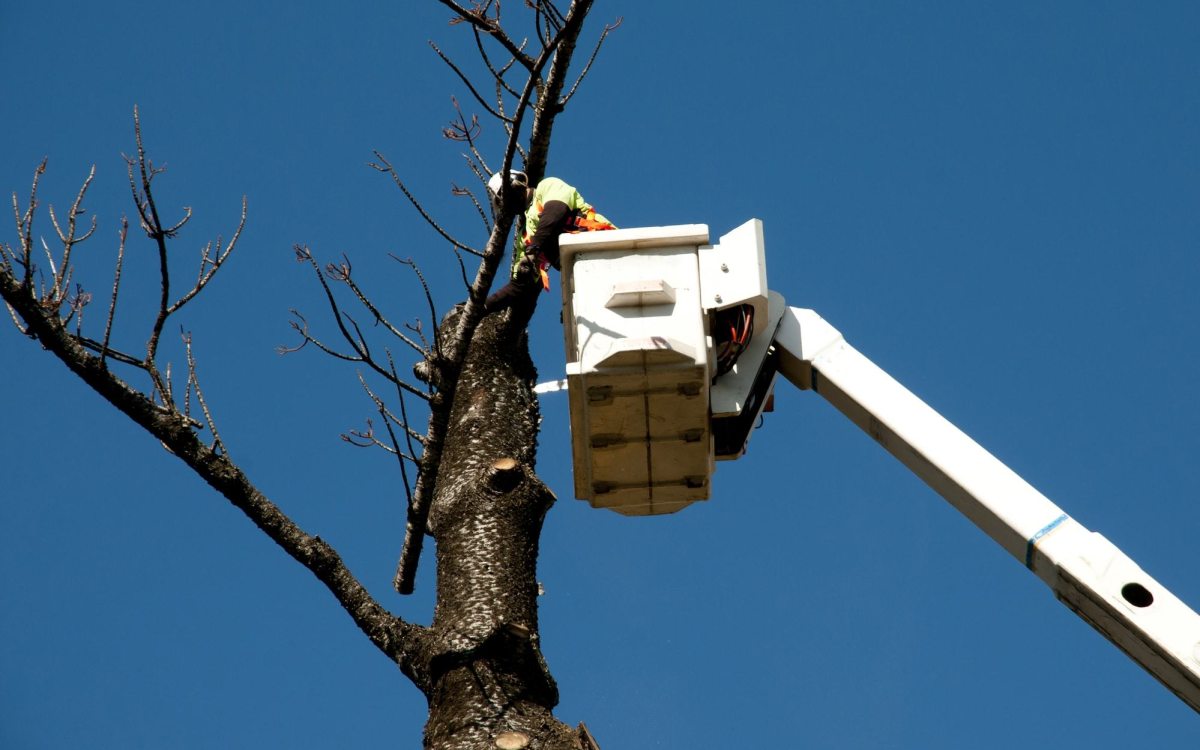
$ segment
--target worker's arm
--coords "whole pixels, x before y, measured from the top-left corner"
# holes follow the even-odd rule
[[[538,252],[542,253],[555,269],[560,268],[558,238],[566,229],[573,212],[566,203],[558,200],[546,201],[541,212],[537,228],[527,244],[525,250],[526,254],[535,258]]]

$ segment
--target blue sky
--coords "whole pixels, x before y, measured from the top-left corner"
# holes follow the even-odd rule
[[[1102,532],[1187,603],[1200,606],[1200,475],[1196,470],[1200,318],[1200,12],[1193,3],[631,3],[598,2],[589,31],[624,16],[577,99],[559,121],[549,167],[622,227],[706,222],[716,236],[755,216],[766,223],[769,283],[794,305],[815,308],[855,345],[1091,529]],[[566,722],[586,721],[604,747],[1194,748],[1198,717],[1055,600],[1050,591],[818,397],[780,387],[776,406],[741,461],[719,465],[711,501],[665,518],[627,519],[572,500],[566,397],[546,396],[538,471],[560,497],[543,534],[541,631]],[[308,530],[329,540],[390,610],[420,623],[431,616],[432,564],[424,564],[417,595],[401,599],[389,586],[402,528],[399,472],[381,453],[351,449],[336,437],[372,413],[351,368],[308,353],[279,358],[292,307],[327,326],[318,289],[290,249],[305,242],[325,261],[346,252],[397,317],[422,313],[418,287],[387,253],[418,259],[444,307],[462,297],[453,256],[368,162],[379,148],[449,227],[481,244],[478,217],[448,189],[473,179],[438,130],[469,97],[425,43],[465,50],[466,34],[437,3],[43,3],[0,3],[0,64],[7,100],[0,183],[24,196],[36,163],[50,156],[42,200],[65,209],[91,164],[98,170],[88,204],[101,226],[78,263],[94,291],[108,287],[118,218],[132,211],[120,153],[132,151],[131,108],[140,106],[150,155],[166,165],[158,205],[196,213],[175,247],[188,270],[200,245],[233,229],[243,193],[251,218],[235,258],[180,322],[193,332],[202,381],[230,452],[262,489]],[[168,454],[12,329],[1,332],[0,529],[0,745],[7,747],[320,747],[419,742],[425,700],[356,630],[325,590]],[[542,379],[560,377],[563,355],[557,311],[544,302],[530,329]],[[125,342],[143,338],[149,307],[131,288],[117,322]],[[150,249],[143,238],[130,245],[127,280],[150,279]]]

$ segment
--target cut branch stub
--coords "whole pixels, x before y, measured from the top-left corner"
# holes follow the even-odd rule
[[[500,493],[507,493],[516,488],[524,480],[524,471],[519,461],[510,457],[504,457],[494,462],[488,472],[487,481],[489,488]]]
[[[530,745],[530,737],[522,732],[510,731],[499,734],[495,739],[495,747],[501,750],[522,750]]]

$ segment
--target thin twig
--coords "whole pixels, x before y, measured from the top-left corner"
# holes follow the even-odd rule
[[[574,83],[566,95],[562,97],[559,103],[559,107],[565,107],[576,92],[589,72],[600,51],[601,47],[609,33],[620,27],[623,22],[623,17],[619,17],[613,24],[606,24],[587,62]]]
[[[400,404],[401,414],[401,418],[398,424],[404,425],[407,445],[409,452],[415,455],[416,453],[411,440],[416,439],[424,447],[426,437],[409,428],[409,420],[403,390],[397,388],[397,397]],[[389,362],[393,375],[396,371],[394,362]],[[407,477],[405,477],[406,489],[408,485]],[[411,502],[411,495],[409,499]]]
[[[343,264],[336,266],[331,263],[326,266],[326,274],[347,286],[359,301],[373,316],[377,324],[382,326],[400,340],[422,356],[426,355],[426,349],[412,340],[390,322],[361,289],[352,278],[351,266],[347,257],[343,254]]]
[[[168,237],[173,237],[191,217],[191,209],[186,207],[184,217],[170,229],[163,228],[152,192],[151,184],[154,177],[162,172],[163,168],[156,169],[146,156],[140,123],[138,108],[134,106],[135,139],[137,150],[137,159],[126,157],[131,188],[141,219],[143,229],[156,244],[158,253],[160,284],[159,306],[146,347],[146,368],[157,391],[169,404],[169,392],[158,371],[156,363],[158,344],[169,313],[170,279],[166,241]],[[140,191],[135,174],[135,164],[140,178]]]
[[[48,210],[57,234],[64,248],[61,260],[61,275],[55,274],[55,287],[56,293],[61,291],[69,283],[66,278],[69,274],[71,253],[74,245],[85,241],[91,237],[97,226],[97,219],[93,215],[90,228],[82,237],[75,237],[78,217],[83,213],[81,206],[85,195],[94,178],[96,165],[92,165],[75,199],[68,212],[67,221],[68,227],[65,233],[59,225],[52,206]]]
[[[391,175],[393,181],[431,227],[456,247],[482,258],[484,254],[456,240],[430,216],[407,188],[390,162],[378,151],[373,151],[380,163],[370,162],[369,166],[383,173]]]
[[[498,22],[480,12],[469,11],[452,0],[439,0],[442,4],[451,9],[463,20],[468,22],[490,36],[503,46],[510,54],[528,70],[533,73],[537,62],[512,41],[500,26]]]
[[[302,334],[303,342],[301,346],[292,348],[279,347],[280,353],[290,353],[303,348],[304,343],[312,343],[325,353],[343,360],[360,362],[367,365],[384,377],[390,379],[391,374],[370,357],[365,340],[355,321],[342,311],[311,251],[306,247],[296,245],[295,249],[297,260],[301,262],[307,261],[313,269],[318,281],[325,293],[329,305],[342,336],[354,349],[356,356],[352,356],[341,354],[323,345],[308,333],[307,321],[297,311],[292,310],[293,314],[302,321],[303,327],[293,321],[292,327]],[[397,385],[424,399],[429,399],[428,395],[401,379]],[[343,318],[350,321],[351,326],[355,328],[358,339],[347,329]]]
[[[361,372],[357,374],[361,386],[375,405],[380,413],[386,420],[390,420],[405,430],[407,436],[416,440],[423,445],[425,440],[425,436],[411,428],[406,421],[399,418],[388,409],[382,398],[378,396],[366,381]],[[394,379],[398,378],[390,353],[388,359]],[[402,394],[403,390],[397,392]]]
[[[247,216],[247,198],[243,196],[239,223],[228,243],[221,249],[222,241],[219,236],[216,241],[219,254],[214,257],[210,255],[212,242],[205,246],[202,251],[197,281],[194,287],[168,308],[168,315],[176,312],[203,290],[232,253],[246,224]]]
[[[479,93],[472,82],[452,60],[431,40],[427,43],[442,60],[459,78],[467,87],[470,92],[484,109],[490,114],[500,120],[511,122],[508,118],[494,110],[486,100]]]
[[[434,328],[434,353],[440,358],[442,353],[440,343],[437,323],[438,319],[433,298],[428,284],[421,270],[411,257],[407,259],[401,259],[394,254],[388,253],[391,258],[397,262],[410,267],[416,275],[423,290],[425,298],[429,308],[430,318]]]
[[[515,62],[517,58],[510,58],[509,62],[499,70],[496,69],[488,56],[482,41],[482,37],[477,26],[473,31],[477,48],[481,58],[487,68],[499,86],[506,90],[509,94],[515,97],[520,95],[518,92],[510,86],[503,77]]]
[[[128,231],[128,218],[123,216],[119,233],[119,242],[117,258],[115,264],[114,279],[102,345],[100,351],[100,368],[106,368],[110,342],[121,279],[125,247]]]
[[[33,295],[33,282],[34,264],[32,258],[32,226],[37,204],[36,196],[40,180],[46,169],[48,158],[44,158],[36,169],[32,183],[27,211],[22,215],[18,206],[18,200],[15,191],[13,197],[14,216],[17,222],[17,230],[22,246],[21,258],[18,262],[22,264],[24,269],[22,285],[27,293]]]
[[[194,393],[203,413],[206,423],[212,435],[211,449],[216,452],[226,457],[229,455],[218,433],[215,422],[199,385],[192,345],[192,338],[190,333],[181,333],[185,347],[188,369],[188,385]]]

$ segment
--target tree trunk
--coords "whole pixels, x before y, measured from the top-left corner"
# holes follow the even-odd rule
[[[429,518],[429,532],[437,544],[437,602],[432,629],[435,644],[431,661],[430,711],[424,746],[440,750],[509,747],[582,748],[579,733],[552,717],[559,693],[541,654],[538,635],[536,562],[542,522],[556,497],[533,473],[540,413],[532,387],[537,379],[522,322],[506,313],[486,316],[475,333],[460,376],[439,471],[440,478]],[[442,332],[452,331],[457,312],[442,322]]]

